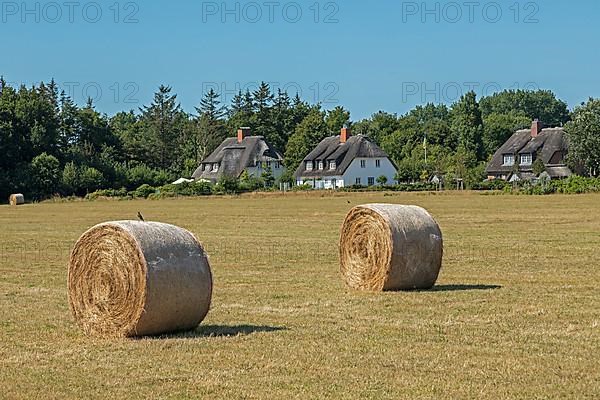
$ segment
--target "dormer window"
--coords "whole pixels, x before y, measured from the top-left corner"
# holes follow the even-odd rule
[[[329,164],[329,169],[331,170],[335,170],[337,168],[336,163],[336,161],[330,161]]]
[[[218,172],[219,168],[219,164],[218,163],[214,163],[212,167],[212,171],[214,172]]]
[[[319,161],[318,164],[318,168],[319,170],[323,170],[324,169],[324,165],[323,161]]]
[[[520,164],[523,165],[532,165],[533,161],[533,158],[531,153],[525,153],[520,156]]]
[[[307,161],[306,164],[306,170],[308,171],[312,171],[313,169],[313,162],[311,161]]]
[[[506,166],[513,166],[515,163],[515,158],[514,154],[504,154],[503,157],[503,165]]]

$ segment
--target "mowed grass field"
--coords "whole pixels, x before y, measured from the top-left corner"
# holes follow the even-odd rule
[[[338,398],[411,399],[594,398],[600,397],[600,195],[534,197],[423,193],[419,194],[300,194],[144,201],[111,201],[37,204],[14,208],[0,206],[0,399],[70,398],[111,399],[147,398],[308,399]],[[210,253],[214,277],[213,303],[206,321],[193,333],[135,340],[101,340],[84,337],[72,319],[68,305],[66,283],[68,252],[81,233],[98,222],[135,218],[139,209],[147,219],[183,226],[196,234]],[[346,289],[339,275],[338,242],[340,224],[351,206],[372,202],[415,204],[427,208],[442,226],[445,242],[445,259],[438,286],[429,292],[361,293]]]

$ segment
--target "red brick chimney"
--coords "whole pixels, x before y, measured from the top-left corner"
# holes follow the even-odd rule
[[[532,123],[531,133],[531,137],[534,138],[538,137],[542,130],[543,129],[542,122],[537,119],[535,119]]]
[[[346,143],[349,138],[351,135],[350,129],[348,127],[344,126],[341,130],[340,139],[340,143]]]
[[[250,136],[250,128],[248,127],[242,127],[238,129],[237,135],[237,139],[238,143],[242,143],[242,142],[246,137]]]

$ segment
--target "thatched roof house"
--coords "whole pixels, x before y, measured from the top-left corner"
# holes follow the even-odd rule
[[[352,185],[371,186],[375,184],[375,180],[381,176],[386,176],[388,182],[392,183],[397,172],[396,167],[384,151],[367,137],[362,135],[350,136],[350,128],[343,128],[340,135],[326,138],[319,143],[314,150],[309,153],[300,164],[295,173],[297,184],[308,184],[318,189],[333,189]]]
[[[245,170],[250,175],[258,177],[269,168],[276,179],[281,176],[284,171],[282,154],[268,143],[263,136],[250,136],[250,128],[240,128],[236,137],[227,138],[218,146],[216,150],[205,159],[194,173],[192,177],[196,180],[205,180],[216,182],[223,176],[239,178]]]
[[[535,120],[532,124],[532,128],[517,131],[496,151],[486,170],[489,179],[500,179],[509,180],[516,172],[521,180],[534,179],[533,164],[539,156],[543,162],[549,176],[553,179],[559,179],[569,177],[572,173],[565,163],[565,158],[568,151],[568,145],[563,127],[550,128],[543,128],[541,121]]]

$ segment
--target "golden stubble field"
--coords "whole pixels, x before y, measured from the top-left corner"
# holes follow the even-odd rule
[[[109,201],[26,205],[20,208],[0,207],[0,398],[113,399],[137,398],[274,399],[288,398],[487,399],[518,398],[598,398],[600,394],[600,195],[532,197],[463,194],[300,194],[144,201]],[[81,233],[94,224],[109,220],[134,219],[139,209],[147,219],[185,226],[201,239],[211,256],[215,287],[211,311],[201,327],[193,333],[137,340],[99,340],[84,337],[74,323],[67,304],[66,275],[69,250]],[[438,220],[445,237],[444,266],[436,289],[424,292],[360,293],[345,289],[338,272],[337,245],[340,225],[351,206],[372,201],[422,205]]]

